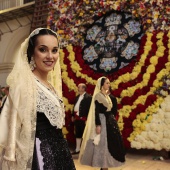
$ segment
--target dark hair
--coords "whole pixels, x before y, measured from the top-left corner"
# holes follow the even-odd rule
[[[57,35],[55,33],[48,29],[44,28],[45,29],[41,29],[38,34],[35,35],[30,38],[29,41],[27,50],[27,54],[28,62],[30,63],[32,55],[33,55],[36,41],[38,36],[45,35],[52,35],[56,37],[58,39]]]
[[[101,89],[105,82],[107,78],[105,77],[104,76],[101,80],[100,89]]]

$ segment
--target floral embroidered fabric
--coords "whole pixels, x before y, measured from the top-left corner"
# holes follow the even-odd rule
[[[72,157],[70,153],[66,139],[64,139],[61,129],[57,129],[54,127],[55,128],[41,130],[36,132],[36,137],[40,142],[40,146],[37,146],[37,144],[35,144],[34,151],[33,162],[32,166],[32,170],[38,170],[42,169],[40,166],[42,167],[42,165],[40,165],[40,160],[38,160],[39,153],[40,155],[41,153],[43,164],[43,168],[45,170],[75,170],[75,168]],[[37,147],[40,147],[40,151],[38,153],[37,151]]]

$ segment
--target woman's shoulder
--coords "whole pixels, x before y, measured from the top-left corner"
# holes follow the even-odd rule
[[[99,92],[94,96],[94,100],[100,102],[100,103],[105,99],[102,93],[100,92]]]

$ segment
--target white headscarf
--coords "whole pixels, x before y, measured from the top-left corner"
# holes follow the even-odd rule
[[[36,126],[36,89],[35,78],[30,68],[28,61],[27,54],[27,50],[29,42],[29,39],[33,36],[38,34],[40,30],[48,28],[38,28],[33,31],[25,40],[21,45],[20,51],[12,71],[9,75],[7,79],[7,83],[10,88],[8,98],[1,113],[0,118],[0,151],[5,148],[5,153],[3,159],[2,166],[0,162],[0,169],[5,169],[9,169],[26,170],[31,170],[33,152]],[[48,80],[55,88],[59,96],[62,97],[62,89],[61,70],[60,68],[59,57],[54,69],[48,75]],[[0,158],[3,154],[0,152]],[[55,34],[58,36],[56,33],[51,30]],[[20,130],[22,126],[22,131]]]
[[[86,147],[86,144],[89,139],[91,139],[95,142],[96,141],[95,145],[96,143],[97,145],[100,139],[100,135],[97,135],[96,133],[95,116],[95,98],[96,94],[100,92],[101,90],[101,80],[107,77],[100,77],[97,81],[97,83],[95,87],[91,103],[90,108],[88,115],[88,116],[85,129],[83,134],[83,138],[80,151],[79,158],[79,162],[83,154]]]

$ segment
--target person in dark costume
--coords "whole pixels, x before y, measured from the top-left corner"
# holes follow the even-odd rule
[[[107,170],[112,167],[117,167],[123,165],[125,161],[125,151],[123,142],[122,138],[117,122],[115,118],[117,112],[115,99],[111,97],[111,99],[107,93],[107,89],[108,91],[110,87],[110,82],[108,78],[104,77],[102,77],[97,80],[97,84],[95,88],[88,116],[86,125],[83,136],[83,140],[79,156],[79,160],[81,164],[86,165],[93,167],[98,167],[102,169],[103,170]]]
[[[19,54],[13,69],[7,79],[7,83],[10,87],[8,96],[1,113],[0,118],[0,169],[5,170],[13,169],[16,170],[75,170],[75,166],[67,142],[62,133],[62,129],[65,122],[65,115],[64,104],[62,98],[62,87],[61,72],[59,60],[59,47],[60,47],[58,35],[52,30],[45,28],[38,28],[32,32],[28,38],[22,43]]]
[[[72,117],[72,121],[74,122],[75,130],[76,144],[76,148],[72,153],[72,155],[77,154],[79,153],[82,140],[82,136],[84,131],[85,126],[85,122],[86,122],[90,106],[92,97],[91,96],[91,95],[86,92],[86,85],[84,83],[80,83],[78,86],[78,91],[79,95],[77,97],[76,95],[75,103],[73,108]]]

